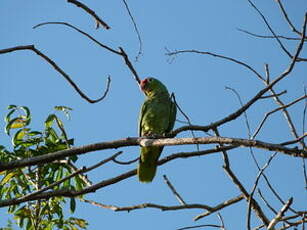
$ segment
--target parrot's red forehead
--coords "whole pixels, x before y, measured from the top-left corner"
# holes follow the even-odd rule
[[[149,81],[149,78],[145,78],[144,80],[141,80],[140,85],[142,91],[144,91],[146,86]]]

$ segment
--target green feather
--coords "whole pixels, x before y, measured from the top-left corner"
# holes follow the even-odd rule
[[[154,78],[149,78],[149,80],[144,91],[147,98],[143,104],[141,109],[139,123],[139,136],[146,136],[163,135],[169,133],[172,129],[174,125],[176,116],[176,106],[172,101],[168,92],[167,88],[158,80]],[[138,173],[138,177],[141,182],[151,182],[155,175],[157,166],[157,162],[163,149],[163,147],[150,146],[152,147],[141,147],[141,153],[140,160],[137,172]]]

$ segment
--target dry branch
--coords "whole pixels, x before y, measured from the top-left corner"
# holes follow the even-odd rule
[[[180,195],[176,190],[174,186],[173,186],[169,180],[166,175],[163,175],[164,180],[165,182],[168,186],[174,195],[181,205],[186,205],[186,203]]]
[[[292,30],[294,32],[301,36],[302,36],[302,33],[297,30],[289,18],[289,17],[281,2],[281,0],[276,0],[276,1],[278,4],[285,19],[288,24]]]
[[[240,201],[244,198],[244,195],[242,194],[238,196],[223,202],[213,207],[212,208],[212,209],[195,217],[194,216],[194,221],[196,221],[211,214],[220,210],[224,208]]]
[[[6,163],[0,163],[0,172],[6,170],[39,164],[53,162],[51,161],[58,160],[70,156],[79,155],[99,150],[110,149],[115,149],[120,147],[135,146],[166,146],[179,145],[202,144],[226,144],[230,145],[229,148],[232,148],[240,146],[247,147],[253,147],[266,150],[280,152],[291,156],[307,158],[307,150],[300,149],[296,147],[294,148],[289,148],[284,146],[280,144],[276,144],[264,142],[256,140],[243,139],[239,138],[217,137],[209,137],[187,138],[174,138],[152,139],[134,137],[106,142],[100,142],[92,144],[59,151],[56,152],[20,160],[13,161]]]
[[[110,26],[101,19],[100,18],[96,13],[84,4],[76,0],[67,0],[67,2],[71,3],[81,8],[89,14],[95,19],[97,24],[96,29],[100,28],[99,27],[99,25],[103,26],[106,29],[110,29]]]
[[[134,77],[134,78],[140,85],[140,79],[128,56],[122,47],[119,47],[120,52],[100,42],[92,36],[78,28],[66,22],[43,22],[45,23],[41,23],[33,27],[34,28],[38,28],[38,27],[51,24],[64,25],[73,29],[81,34],[85,36],[101,47],[113,53],[114,54],[120,55],[124,60],[129,69],[132,73]]]
[[[283,110],[297,103],[306,98],[307,98],[307,95],[304,95],[299,98],[293,101],[292,102],[285,105],[279,107],[265,114],[264,118],[263,119],[256,130],[252,137],[252,139],[256,137],[263,125],[269,116],[276,112],[280,110]],[[274,97],[279,97],[276,95],[274,95]]]
[[[142,42],[141,36],[136,23],[134,17],[133,17],[128,5],[126,1],[127,0],[122,0],[128,13],[131,20],[133,24],[135,32],[136,32],[138,38],[139,44],[139,48],[138,53],[135,58],[135,61],[138,61],[139,57],[141,56],[143,51],[142,50],[143,43]]]
[[[267,230],[271,230],[275,228],[274,227],[280,220],[284,214],[288,209],[292,203],[293,202],[293,198],[290,198],[287,202],[277,214],[274,219],[272,219],[268,227],[267,226]]]
[[[104,99],[109,91],[111,80],[110,76],[108,76],[107,81],[107,85],[105,90],[103,94],[100,98],[96,99],[95,100],[91,99],[84,94],[74,82],[69,75],[62,70],[54,61],[44,54],[33,45],[27,45],[25,46],[19,46],[3,49],[0,50],[0,54],[3,54],[17,51],[22,50],[30,50],[32,51],[41,57],[47,62],[58,72],[64,77],[73,88],[77,91],[80,96],[86,100],[91,103],[95,103],[100,101]]]
[[[269,220],[268,219],[265,215],[261,208],[255,199],[248,194],[247,191],[236,175],[235,175],[230,166],[230,162],[228,156],[228,154],[226,150],[222,150],[223,158],[224,163],[223,168],[234,184],[234,185],[238,187],[238,188],[242,194],[246,201],[250,202],[250,205],[253,210],[258,217],[266,226],[269,224]],[[214,131],[217,137],[220,137],[220,135],[218,130],[217,127]],[[223,144],[220,144],[221,147],[223,147]]]
[[[243,29],[239,28],[236,29],[239,31],[258,38],[272,39],[279,38],[287,40],[295,41],[296,40],[300,40],[300,38],[286,37],[287,36],[277,35],[275,36],[277,37],[265,35],[261,35],[253,33]]]

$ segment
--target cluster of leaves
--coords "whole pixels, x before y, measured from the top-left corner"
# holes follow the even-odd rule
[[[66,149],[73,145],[73,139],[68,139],[62,120],[54,113],[50,114],[45,121],[43,131],[38,131],[30,129],[31,119],[31,115],[30,111],[27,107],[23,106],[10,105],[8,114],[5,118],[6,123],[5,132],[11,137],[12,141],[13,150],[10,151],[0,144],[0,161],[4,162],[46,154],[57,151]],[[73,171],[71,164],[77,160],[76,156],[60,161],[47,164],[5,171],[0,174],[2,178],[0,184],[0,200],[6,199],[19,198],[40,190],[45,187],[70,175]],[[87,223],[85,220],[73,217],[65,219],[63,213],[63,205],[67,201],[62,197],[55,197],[47,200],[31,201],[21,207],[18,205],[10,206],[8,212],[13,214],[16,223],[20,228],[31,229],[63,229],[67,230],[86,229]],[[52,190],[65,189],[76,190],[81,189],[86,185],[78,175],[71,179],[64,180],[64,182],[51,188]],[[69,118],[70,108],[63,106],[56,106],[54,111],[61,111]],[[74,198],[70,198],[70,209],[72,213],[75,211],[76,203]]]

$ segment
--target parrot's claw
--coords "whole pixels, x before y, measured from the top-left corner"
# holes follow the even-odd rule
[[[160,138],[162,138],[160,137],[165,135],[150,133],[146,133],[146,135],[142,137],[149,139],[156,139]]]

